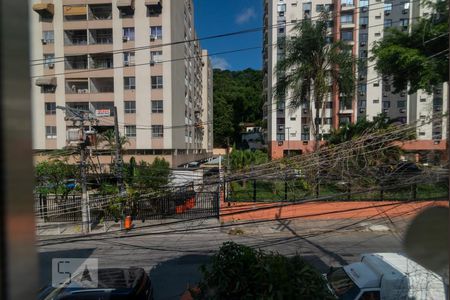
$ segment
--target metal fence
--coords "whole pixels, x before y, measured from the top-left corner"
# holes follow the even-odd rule
[[[88,203],[88,207],[91,223],[98,223],[102,221],[117,221],[128,215],[138,220],[155,220],[167,218],[184,219],[207,218],[219,217],[219,192],[196,192],[192,190],[175,193],[157,197],[141,197],[131,201],[120,202],[114,197],[108,197],[96,195],[90,195]],[[35,200],[35,210],[36,216],[40,222],[77,222],[82,220],[81,209],[81,195],[72,195],[65,197],[50,195],[36,195]]]
[[[246,182],[227,182],[225,192],[226,196],[225,201],[230,202],[292,202],[309,199],[322,199],[328,201],[399,201],[410,200],[414,201],[437,200],[448,199],[448,184],[446,180],[430,183],[419,183],[397,186],[373,186],[365,188],[359,187],[359,188],[340,182],[323,182],[318,188],[305,186],[304,182],[300,180],[281,180],[249,180]]]

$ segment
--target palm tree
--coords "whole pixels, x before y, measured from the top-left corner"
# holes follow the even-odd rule
[[[352,54],[350,46],[341,41],[330,42],[327,33],[328,16],[323,14],[319,20],[305,20],[300,22],[293,28],[294,34],[290,38],[279,40],[279,47],[285,47],[286,51],[285,57],[278,61],[276,68],[278,79],[275,89],[275,95],[278,101],[285,99],[287,92],[292,91],[289,106],[293,109],[297,109],[302,106],[312,108],[311,104],[314,103],[315,113],[315,123],[312,119],[312,109],[309,109],[311,122],[311,126],[314,130],[316,151],[319,147],[320,133],[320,127],[323,123],[325,108],[325,99],[334,91],[339,92],[342,98],[352,99],[355,88],[355,76],[354,72],[356,60]]]
[[[115,138],[115,131],[111,129],[107,130],[101,134],[99,138],[100,142],[105,142],[105,144],[103,148],[107,147],[110,151],[111,161],[112,164],[116,145]],[[119,138],[120,151],[122,152],[125,145],[129,143],[128,138],[125,136],[120,135]]]

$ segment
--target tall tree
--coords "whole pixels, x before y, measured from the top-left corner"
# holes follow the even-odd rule
[[[448,1],[441,0],[433,4],[428,1],[428,5],[432,8],[432,13],[426,18],[421,19],[412,25],[411,31],[404,31],[398,28],[394,28],[390,29],[383,39],[374,46],[373,51],[374,56],[371,59],[376,61],[376,70],[384,75],[391,77],[393,86],[396,92],[408,89],[408,93],[413,93],[422,88],[430,93],[435,85],[440,84],[449,80],[448,66],[449,62],[448,57],[449,36],[448,29]]]
[[[292,36],[279,42],[279,47],[285,47],[286,51],[285,57],[278,61],[276,68],[278,80],[275,90],[275,95],[278,101],[289,100],[289,107],[296,109],[302,106],[312,107],[313,102],[315,109],[315,122],[311,119],[311,126],[314,130],[315,140],[320,141],[320,126],[323,122],[324,113],[320,114],[320,111],[325,112],[325,101],[335,87],[343,98],[351,99],[354,93],[355,81],[354,69],[356,61],[351,52],[351,47],[341,41],[330,42],[327,33],[329,19],[327,15],[323,15],[317,21],[305,20],[294,27]],[[286,100],[286,96],[289,90],[292,96]],[[315,143],[317,149],[320,143]]]
[[[241,142],[239,139],[241,131],[240,122],[261,123],[263,115],[262,78],[262,72],[259,70],[248,69],[240,71],[233,71],[214,69],[214,144],[217,146],[226,146],[228,141],[230,145]]]

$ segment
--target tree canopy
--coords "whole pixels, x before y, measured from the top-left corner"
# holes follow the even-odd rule
[[[420,19],[415,23],[411,25],[411,31],[404,31],[400,28],[395,28],[389,29],[382,40],[374,45],[373,52],[374,56],[371,59],[376,61],[376,70],[386,76],[392,77],[392,82],[395,92],[399,92],[407,89],[409,93],[413,93],[420,89],[432,92],[434,86],[449,80],[448,66],[449,62],[448,55],[449,36],[448,31],[448,2],[442,0],[435,3],[426,3],[432,8],[432,12],[428,17]]]
[[[229,138],[229,145],[240,142],[239,138],[241,129],[239,124],[242,122],[261,123],[263,115],[263,106],[264,100],[262,96],[262,72],[258,70],[248,69],[240,71],[234,71],[214,69],[214,142],[215,146],[223,147],[227,145],[227,138]]]
[[[352,99],[355,83],[354,69],[356,61],[351,52],[351,47],[341,41],[331,42],[328,38],[327,32],[330,19],[328,15],[323,15],[316,21],[306,20],[298,23],[293,29],[293,35],[287,39],[279,41],[278,47],[285,50],[285,56],[278,61],[276,68],[278,79],[275,89],[276,101],[284,101],[294,108],[304,106],[311,108],[314,102],[315,114],[315,120],[320,121],[320,111],[325,109],[325,101],[332,91],[337,87],[342,99]],[[315,139],[319,140],[319,127],[310,115],[310,127],[315,129]],[[286,99],[288,89],[293,93]],[[335,83],[330,86],[330,82]],[[310,114],[313,110],[309,109]]]

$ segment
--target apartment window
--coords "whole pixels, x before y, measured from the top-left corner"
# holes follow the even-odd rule
[[[408,10],[410,7],[410,2],[404,2],[403,4],[403,8],[404,10]]]
[[[319,4],[317,5],[316,6],[316,12],[324,12],[325,10],[325,8],[323,4]]]
[[[134,125],[125,125],[125,136],[131,138],[137,137],[136,136],[136,126]]]
[[[151,104],[152,113],[163,113],[163,101],[161,100],[153,100],[152,99]]]
[[[123,41],[133,41],[135,38],[135,29],[132,27],[126,27],[128,28],[123,28]]]
[[[151,85],[152,89],[159,89],[163,88],[163,77],[161,76],[151,76]]]
[[[285,139],[285,134],[283,133],[278,133],[277,136],[277,141],[284,141]]]
[[[392,10],[393,4],[391,3],[384,3],[384,12],[386,13],[390,13]]]
[[[353,6],[354,4],[353,0],[342,0],[341,3],[342,6]]]
[[[286,4],[278,4],[277,9],[277,10],[280,14],[280,12],[285,12],[286,10]]]
[[[368,24],[368,17],[360,17],[360,23],[361,27],[365,28]]]
[[[331,125],[332,121],[332,118],[324,118],[324,124],[327,125]]]
[[[360,53],[360,58],[367,58],[368,56],[368,52],[365,50],[361,50]]]
[[[42,86],[41,89],[41,93],[55,93],[56,87],[51,85],[44,85],[46,86]]]
[[[369,0],[360,0],[359,5],[361,7],[368,7],[369,3]]]
[[[365,95],[367,90],[367,86],[364,84],[360,84],[358,87],[358,91],[360,95],[360,96],[364,96]]]
[[[54,42],[54,31],[43,31],[43,35],[42,42],[44,44],[53,44]]]
[[[367,102],[365,101],[367,100],[361,100],[358,102],[358,106],[361,107],[366,107]]]
[[[54,58],[54,54],[44,54],[44,64],[45,68],[50,69],[54,68],[54,64],[55,60]]]
[[[124,89],[127,90],[134,90],[136,86],[135,83],[135,77],[124,77]]]
[[[341,23],[344,24],[352,24],[353,22],[353,14],[344,14],[346,15],[341,15]]]
[[[359,41],[362,42],[367,42],[369,39],[369,35],[366,33],[360,33],[359,36]]]
[[[346,41],[353,41],[353,32],[351,31],[342,31],[341,34],[341,40]]]
[[[48,115],[55,115],[56,113],[56,103],[54,102],[46,102],[45,105],[45,114]]]
[[[156,39],[162,39],[162,26],[151,26],[150,29],[150,37]]]
[[[134,51],[132,52],[124,52],[124,65],[127,66],[134,65],[135,61],[135,53]]]
[[[387,109],[390,108],[390,101],[383,101],[383,109]]]
[[[409,25],[409,19],[400,19],[400,24],[403,28],[407,28]]]
[[[164,136],[164,132],[163,125],[153,125],[151,126],[152,132],[152,138],[162,138]]]
[[[124,104],[124,110],[125,114],[132,114],[136,113],[136,102],[134,101],[125,101]]]
[[[406,106],[406,101],[404,100],[399,100],[401,101],[397,101],[397,107],[400,108],[405,108]]]
[[[49,139],[56,139],[57,137],[57,130],[56,126],[46,126],[46,138]]]
[[[163,53],[163,51],[151,51],[150,53],[151,61],[155,62],[159,62],[161,61],[161,57]]]
[[[392,27],[392,19],[385,19],[384,22],[384,28],[388,28]]]
[[[325,108],[328,109],[332,109],[333,107],[333,103],[329,101],[325,103]]]

